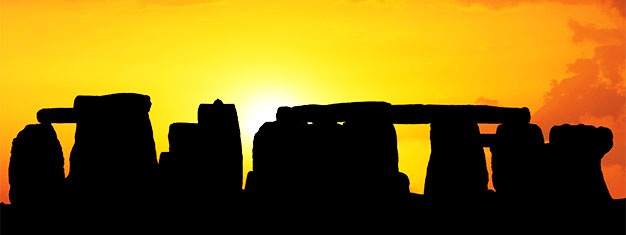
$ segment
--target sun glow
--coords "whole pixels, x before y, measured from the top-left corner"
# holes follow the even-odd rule
[[[299,105],[294,98],[288,95],[280,93],[269,93],[267,94],[261,94],[254,96],[252,96],[250,102],[243,108],[242,112],[245,112],[245,115],[241,115],[240,121],[242,124],[242,135],[252,137],[265,122],[276,121],[276,112],[279,107],[284,106],[290,106]]]
[[[360,101],[384,101],[394,104],[483,104],[490,102],[499,106],[528,107],[533,113],[533,121],[541,125],[546,139],[550,127],[558,122],[568,122],[607,126],[615,132],[614,147],[602,160],[604,175],[613,197],[625,198],[625,133],[623,113],[623,98],[609,103],[615,97],[623,97],[623,75],[624,15],[619,9],[607,9],[609,1],[400,1],[392,6],[386,1],[296,1],[186,0],[69,1],[63,0],[31,1],[0,0],[0,202],[9,203],[8,169],[12,140],[28,124],[37,123],[36,114],[40,108],[69,107],[77,95],[100,95],[123,92],[131,92],[149,95],[153,104],[150,113],[157,153],[169,151],[168,133],[170,124],[176,122],[197,122],[197,105],[220,99],[226,104],[236,104],[242,139],[244,174],[252,169],[253,137],[264,122],[273,121],[278,107]],[[430,152],[428,125],[397,125],[400,170],[410,176],[412,192],[422,192],[425,173]],[[63,147],[67,171],[75,133],[75,125],[62,124],[54,126]],[[585,96],[584,102],[573,102],[568,99],[553,99],[552,105],[545,105],[546,95],[554,96],[560,92],[567,92],[567,97]],[[568,117],[572,110],[592,117]],[[604,89],[610,80],[616,88]]]

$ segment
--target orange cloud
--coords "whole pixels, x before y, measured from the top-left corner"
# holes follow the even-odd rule
[[[626,102],[624,76],[626,58],[624,53],[625,49],[624,29],[599,29],[590,24],[584,25],[574,21],[570,21],[569,26],[574,32],[572,39],[576,43],[587,42],[598,44],[594,50],[594,54],[592,58],[579,59],[568,65],[568,71],[575,75],[559,81],[553,80],[552,88],[545,95],[545,103],[533,116],[534,121],[542,126],[546,134],[553,125],[564,123],[582,123],[607,126],[614,131],[614,148],[603,158],[603,168],[608,170],[604,177],[608,183],[613,197],[624,197],[626,193],[625,184],[625,178],[614,178],[624,174],[626,163],[626,147],[624,143],[626,139],[624,131],[626,127],[625,118]]]
[[[121,2],[116,4],[131,6],[137,6],[144,7],[149,5],[172,6],[185,6],[189,5],[208,4],[223,4],[230,0],[130,0]],[[65,0],[66,2],[77,3],[90,2],[83,0]],[[95,2],[100,2],[98,1],[92,1]]]
[[[537,121],[550,123],[558,120],[566,122],[578,122],[582,116],[602,117],[609,116],[618,120],[623,116],[626,103],[624,92],[626,88],[624,81],[624,74],[626,57],[624,53],[625,49],[624,29],[599,29],[590,24],[583,25],[575,21],[570,21],[569,25],[574,33],[572,40],[576,42],[588,41],[601,44],[594,49],[594,57],[587,59],[579,59],[573,63],[568,65],[568,72],[576,74],[559,82],[553,80],[553,88],[546,93],[546,99],[544,105],[534,115]]]
[[[595,25],[591,24],[582,24],[571,19],[568,24],[571,29],[573,30],[574,34],[572,38],[573,42],[579,43],[588,41],[597,43],[608,44],[618,44],[624,40],[624,31],[619,29],[598,29]]]
[[[154,4],[161,5],[176,6],[191,5],[195,4],[212,3],[219,2],[216,0],[141,0],[138,2],[140,2],[144,4]]]
[[[576,74],[575,76],[566,78],[559,82],[553,80],[553,86],[551,90],[546,93],[546,100],[544,104],[534,115],[534,120],[540,123],[551,124],[557,124],[557,122],[581,122],[580,118],[585,116],[600,117],[610,116],[616,118],[623,116],[625,104],[625,97],[615,85],[622,79],[617,70],[624,67],[623,58],[620,67],[610,67],[605,64],[607,57],[614,56],[623,52],[625,48],[623,46],[604,46],[596,48],[596,55],[590,59],[578,59],[575,63],[568,65],[568,71]],[[611,63],[616,61],[609,60]]]
[[[498,105],[499,101],[497,100],[490,99],[483,96],[479,97],[478,97],[475,102],[476,104],[485,105],[490,105],[494,106]]]
[[[626,196],[626,180],[623,176],[626,168],[626,137],[625,133],[626,125],[626,118],[625,111],[626,107],[625,60],[625,48],[626,33],[624,26],[625,21],[626,1],[622,0],[462,0],[461,4],[478,4],[493,9],[500,9],[524,4],[557,3],[572,5],[591,5],[598,6],[614,16],[616,28],[599,28],[592,24],[585,24],[572,20],[567,23],[573,34],[571,40],[575,43],[589,43],[595,46],[592,58],[580,58],[567,66],[567,71],[574,75],[558,81],[553,79],[551,89],[545,93],[544,103],[533,116],[533,121],[541,126],[546,136],[552,126],[564,123],[582,123],[608,127],[614,131],[614,147],[603,159],[603,167],[606,171],[605,176],[613,197],[622,198]]]
[[[464,0],[460,3],[473,4],[480,4],[490,8],[497,9],[514,6],[522,4],[554,2],[566,4],[577,4],[596,5],[604,7],[608,9],[614,10],[618,12],[621,16],[625,16],[625,10],[626,4],[624,0]]]

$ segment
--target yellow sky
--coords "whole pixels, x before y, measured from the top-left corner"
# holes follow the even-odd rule
[[[566,67],[579,58],[592,58],[596,45],[592,42],[572,42],[573,33],[568,24],[572,20],[605,28],[622,27],[607,10],[590,4],[570,5],[555,3],[524,4],[496,10],[479,5],[460,4],[454,1],[295,1],[142,1],[138,0],[116,1],[12,1],[2,0],[0,7],[0,201],[8,202],[7,172],[12,138],[27,124],[34,123],[37,110],[46,107],[71,107],[75,95],[99,95],[121,92],[132,92],[150,95],[153,103],[150,113],[158,152],[168,151],[167,134],[169,124],[175,122],[195,122],[199,103],[210,103],[217,98],[237,105],[244,144],[244,171],[251,170],[252,137],[263,121],[272,121],[276,106],[283,105],[379,100],[395,104],[414,103],[473,104],[480,97],[496,100],[501,106],[529,107],[533,112],[540,108],[553,79],[559,80],[571,76]],[[411,177],[411,191],[421,192],[429,153],[428,126],[398,127],[401,170]],[[67,171],[69,167],[69,152],[73,143],[73,124],[55,125],[63,147]]]

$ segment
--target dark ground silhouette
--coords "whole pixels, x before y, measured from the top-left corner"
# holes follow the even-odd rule
[[[242,150],[236,106],[217,100],[212,104],[200,104],[198,111],[198,123],[172,123],[169,130],[169,152],[161,153],[158,166],[149,114],[151,104],[149,96],[125,93],[102,96],[77,96],[73,108],[41,109],[37,115],[40,124],[27,125],[13,141],[9,170],[11,205],[1,204],[1,234],[64,233],[78,234],[115,233],[170,234],[225,231],[230,232],[255,232],[264,231],[298,233],[329,229],[335,232],[411,231],[430,233],[564,233],[625,234],[625,200],[611,198],[602,174],[600,161],[613,145],[612,131],[603,127],[562,125],[553,127],[546,145],[540,127],[529,123],[531,113],[525,108],[459,105],[393,105],[383,102],[365,102],[285,107],[278,108],[276,121],[265,123],[254,136],[253,165],[242,191]],[[430,124],[432,153],[428,164],[424,195],[409,193],[409,178],[398,169],[397,139],[394,124]],[[70,156],[70,175],[64,179],[62,150],[51,123],[76,123],[76,140]],[[488,176],[483,149],[486,145],[491,149],[494,192],[487,189]],[[496,134],[480,134],[477,123],[499,123]]]

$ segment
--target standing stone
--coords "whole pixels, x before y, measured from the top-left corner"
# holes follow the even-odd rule
[[[397,185],[397,181],[399,172],[398,165],[398,156],[396,132],[392,122],[378,119],[347,120],[343,125],[346,132],[346,141],[348,144],[347,156],[349,156],[348,162],[352,165],[350,170],[355,178],[352,182],[353,192],[360,192],[364,195],[372,196],[373,198],[388,197],[394,192],[398,192],[397,188],[391,186]],[[408,194],[408,184],[405,189]]]
[[[553,171],[547,180],[552,183],[551,197],[560,198],[576,199],[580,202],[594,202],[611,200],[611,196],[605,182],[601,168],[601,161],[605,154],[609,152],[613,146],[613,135],[611,130],[607,128],[580,124],[575,126],[564,124],[564,125],[551,127],[550,135],[549,152],[551,160],[547,163]]]
[[[284,205],[286,201],[296,198],[306,201],[310,201],[309,205],[321,205],[325,206],[336,205],[344,207],[348,204],[363,206],[363,203],[378,204],[394,199],[405,198],[409,194],[407,177],[398,171],[398,154],[395,128],[381,108],[378,112],[368,112],[370,104],[355,103],[347,104],[325,105],[309,105],[293,107],[280,107],[277,113],[277,121],[265,123],[255,135],[253,153],[253,171],[248,174],[246,190],[261,198],[279,202]],[[346,120],[342,125],[338,124],[336,120]],[[374,103],[372,108],[380,108],[378,103]]]
[[[165,186],[168,194],[173,202],[178,204],[185,203],[193,204],[207,196],[208,187],[206,173],[206,151],[204,151],[203,137],[197,123],[174,123],[170,125],[168,137],[170,146],[170,152],[165,155],[167,159],[161,163],[161,167],[168,177]]]
[[[162,152],[159,157],[158,172],[158,179],[157,177],[158,182],[159,190],[158,192],[161,200],[167,202],[172,202],[174,193],[173,188],[175,184],[174,175],[172,169],[171,157],[169,152]]]
[[[61,147],[54,129],[50,124],[33,124],[27,126],[21,131],[13,141],[9,169],[9,178],[10,188],[9,197],[12,204],[17,207],[38,208],[61,204],[65,176],[64,169],[64,160]]]
[[[161,179],[164,185],[165,195],[178,204],[182,205],[207,207],[234,210],[230,205],[237,202],[242,186],[242,151],[240,133],[236,110],[234,104],[223,104],[219,99],[213,104],[201,104],[198,111],[198,123],[174,123],[170,125],[169,136],[170,149],[160,167],[165,178]]]
[[[217,99],[213,104],[201,104],[198,110],[198,124],[205,141],[204,146],[209,152],[207,158],[207,172],[211,178],[210,185],[225,195],[231,195],[240,193],[242,188],[243,180],[243,163],[242,148],[238,118],[236,108],[234,104],[224,104],[221,100]]]
[[[277,121],[275,122],[267,122],[263,124],[255,135],[253,145],[253,171],[247,175],[250,182],[245,186],[247,191],[261,198],[265,199],[270,197],[276,199],[281,196],[289,197],[293,195],[297,188],[304,185],[298,183],[302,180],[299,176],[301,172],[302,163],[311,159],[303,159],[302,153],[305,151],[301,148],[303,144],[302,137],[307,124],[282,122]]]
[[[150,196],[156,174],[157,163],[155,145],[151,124],[148,113],[151,106],[150,97],[145,95],[125,93],[100,96],[77,96],[74,103],[74,109],[77,119],[75,142],[70,157],[71,167],[68,180],[79,200],[98,200],[110,203],[131,203],[145,202]]]
[[[435,122],[431,123],[430,139],[431,139],[431,154],[427,169],[425,185],[425,196],[443,197],[446,198],[467,196],[472,197],[487,192],[488,175],[486,167],[486,162],[484,152],[480,142],[480,133],[477,123],[459,121],[455,122],[450,121],[448,122]]]
[[[515,123],[499,125],[496,132],[495,142],[490,148],[492,155],[492,177],[494,187],[498,194],[510,199],[513,197],[520,198],[528,196],[537,198],[543,189],[545,173],[542,163],[543,159],[544,141],[543,135],[540,127],[534,124]]]

